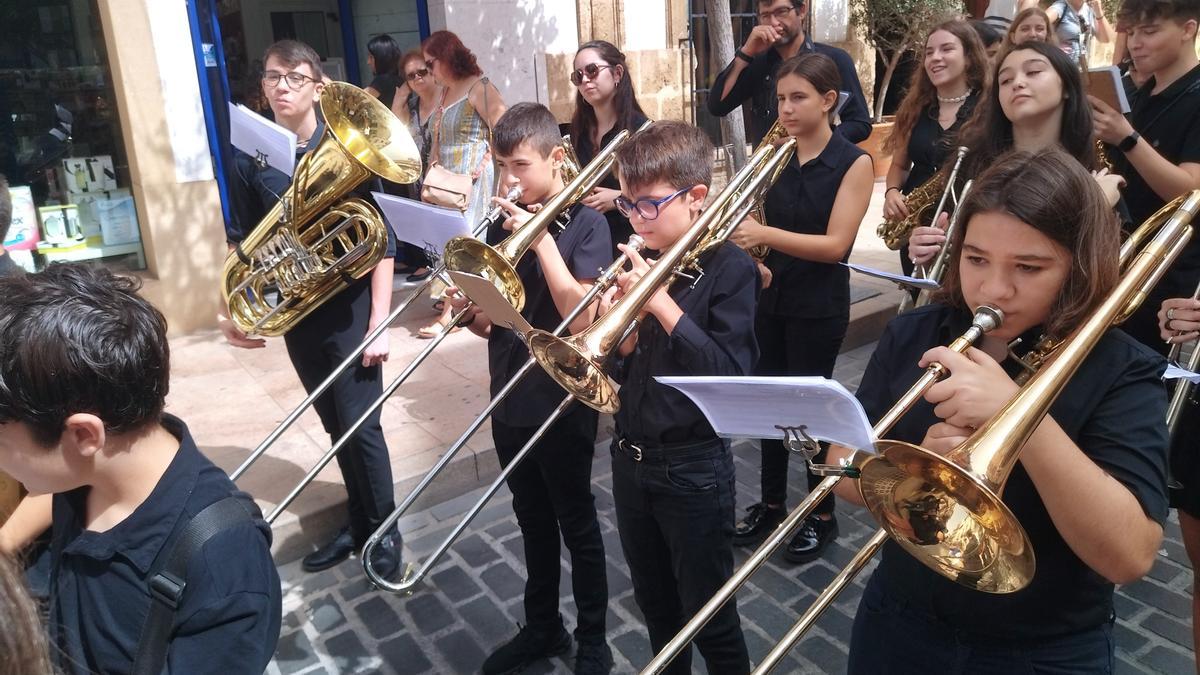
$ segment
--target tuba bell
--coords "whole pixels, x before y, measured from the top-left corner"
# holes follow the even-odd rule
[[[373,175],[398,183],[412,183],[421,175],[421,164],[416,145],[404,124],[374,97],[351,84],[336,82],[324,86],[319,106],[327,127],[318,144],[297,164],[291,187],[226,260],[222,277],[222,290],[235,324],[248,335],[281,336],[328,299],[370,272],[386,254],[387,226],[375,208],[362,199],[344,197]]]

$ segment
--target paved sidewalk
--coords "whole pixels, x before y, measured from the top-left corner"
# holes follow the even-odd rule
[[[512,636],[523,617],[521,602],[524,574],[522,545],[507,489],[503,489],[412,598],[397,597],[376,591],[364,580],[357,559],[316,575],[304,575],[296,562],[281,567],[285,588],[283,633],[269,673],[475,673],[489,651]],[[1117,598],[1118,673],[1193,673],[1190,627],[1191,573],[1181,544],[1178,524],[1171,522],[1159,559],[1146,579],[1119,589]],[[776,554],[738,595],[739,608],[752,659],[758,661],[876,528],[863,511],[838,505],[841,537],[824,558],[805,566],[791,566]],[[608,633],[619,673],[635,673],[651,656],[615,528],[607,444],[600,444],[596,457],[594,487],[606,548],[610,594]],[[870,565],[823,616],[777,672],[804,673],[844,673],[852,618]],[[430,507],[402,521],[408,559],[421,562],[477,497],[478,489]],[[757,497],[758,453],[755,444],[741,441],[735,448],[740,506]],[[835,377],[853,391],[875,345],[871,344],[841,355]],[[528,669],[529,673],[570,672],[571,660],[558,658]],[[790,505],[798,504],[804,479],[798,462],[792,462]],[[564,559],[563,613],[570,630],[574,614]],[[748,550],[738,550],[737,565],[745,559]]]

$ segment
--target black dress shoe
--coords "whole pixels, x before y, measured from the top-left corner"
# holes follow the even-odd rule
[[[302,569],[306,572],[315,572],[327,569],[335,566],[350,556],[355,548],[354,542],[348,528],[342,528],[332,540],[314,552],[304,557],[302,561]]]
[[[810,515],[804,522],[788,544],[784,553],[784,557],[787,561],[795,563],[806,563],[819,558],[824,549],[838,536],[838,525],[835,517],[827,520]]]
[[[747,508],[747,516],[736,524],[732,542],[739,545],[756,544],[767,536],[783,521],[787,514],[784,508],[770,507],[762,503],[756,503]]]
[[[387,581],[395,581],[397,573],[401,566],[402,560],[402,540],[399,532],[394,532],[384,536],[374,548],[371,553],[371,567],[374,572]]]
[[[560,623],[557,627],[546,629],[537,629],[529,626],[521,627],[517,635],[508,642],[494,650],[486,659],[481,670],[484,675],[508,675],[520,672],[536,661],[563,654],[571,649],[572,639]]]
[[[423,272],[414,272],[406,276],[406,282],[414,283],[415,282],[423,281],[429,277],[432,273],[432,269],[426,267]]]

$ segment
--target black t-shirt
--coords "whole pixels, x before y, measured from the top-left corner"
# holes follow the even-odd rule
[[[1113,613],[1113,585],[1082,562],[1070,549],[1053,524],[1028,474],[1018,462],[1001,496],[1030,536],[1036,558],[1037,570],[1031,584],[1017,593],[994,595],[971,590],[936,574],[892,542],[887,543],[877,570],[889,594],[916,609],[957,627],[966,636],[1007,640],[1039,639],[1076,632],[1106,623]],[[1102,338],[1050,409],[1049,414],[1091,460],[1132,492],[1148,517],[1162,524],[1167,515],[1166,478],[1167,437],[1164,423],[1166,400],[1161,378],[1166,362],[1116,328]],[[965,311],[931,304],[891,319],[864,373],[857,395],[871,421],[875,423],[924,372],[917,365],[922,354],[932,346],[945,345],[965,331],[971,321]],[[884,437],[919,444],[928,428],[939,421],[931,404],[922,399]],[[1018,368],[1010,358],[1003,364],[1011,376]]]
[[[768,193],[764,205],[767,224],[795,233],[822,235],[827,233],[829,219],[844,176],[854,162],[867,153],[835,133],[819,155],[802,166],[793,157]],[[824,263],[801,259],[773,250],[767,256],[765,263],[772,273],[772,284],[761,293],[759,308],[761,312],[792,317],[822,318],[849,314],[849,269],[843,265]]]
[[[53,646],[62,653],[58,665],[67,673],[117,673],[131,670],[139,638],[152,602],[147,579],[152,564],[161,551],[172,547],[186,523],[204,508],[237,492],[233,482],[200,452],[180,419],[164,414],[161,424],[180,440],[179,450],[151,494],[126,518],[105,533],[84,529],[88,486],[53,496],[53,537],[64,544],[60,558],[51,562],[50,633]],[[182,603],[176,611],[166,668],[171,673],[262,672],[272,658],[281,628],[281,583],[270,552],[271,530],[260,518],[228,528],[208,540],[190,563]]]
[[[603,213],[609,226],[612,249],[611,261],[619,256],[620,252],[615,246],[620,243],[626,243],[634,231],[628,219],[614,207]],[[590,137],[586,138],[571,139],[582,169],[594,159],[599,149],[608,145],[622,129],[615,125],[601,139],[600,148],[593,147]],[[615,163],[613,169],[600,182],[597,186],[618,190],[620,186]],[[648,120],[644,115],[635,112],[629,130],[633,133]],[[569,133],[569,125],[564,125],[563,133]]]
[[[593,279],[599,276],[599,270],[612,262],[607,222],[593,209],[577,204],[560,216],[556,224],[550,226],[549,234],[553,237],[560,253],[572,275],[577,279]],[[510,426],[537,427],[544,421],[565,396],[565,392],[542,368],[534,368],[494,412],[494,419]],[[536,254],[530,250],[518,263],[516,269],[525,288],[526,298],[521,315],[535,328],[551,331],[556,328],[563,318],[555,304]],[[528,348],[514,331],[494,324],[488,342],[489,365],[491,376],[491,393],[494,397],[529,358]],[[511,234],[497,223],[487,233],[488,244],[495,245]]]
[[[1152,77],[1131,96],[1130,121],[1133,127],[1156,151],[1173,164],[1200,163],[1200,66],[1197,66],[1157,95],[1151,95],[1156,82]],[[1124,325],[1129,334],[1165,354],[1165,348],[1158,334],[1156,314],[1164,298],[1191,296],[1200,280],[1200,237],[1193,237],[1189,243],[1137,311]],[[1134,228],[1139,226],[1167,202],[1154,192],[1121,152],[1109,146],[1108,152],[1113,161],[1115,171],[1127,180],[1124,193]]]
[[[902,193],[907,194],[934,176],[948,157],[953,157],[952,149],[957,142],[958,133],[965,122],[972,114],[978,102],[979,93],[975,92],[959,107],[954,123],[947,129],[943,129],[937,119],[938,109],[936,104],[919,115],[909,137],[907,148],[908,159],[912,162],[912,167],[907,178],[902,186]]]
[[[705,416],[687,396],[677,389],[653,380],[657,376],[734,376],[751,374],[758,352],[754,329],[755,296],[759,287],[758,269],[748,254],[734,244],[727,242],[707,254],[701,261],[704,272],[692,286],[686,278],[678,278],[670,287],[669,294],[684,312],[671,334],[667,334],[656,318],[649,314],[640,327],[635,351],[620,361],[616,369],[623,384],[619,390],[620,408],[615,417],[618,433],[636,444],[654,446],[697,443],[717,439]]]
[[[727,97],[719,99],[734,62],[730,63],[716,78],[709,89],[707,101],[709,111],[713,116],[724,117],[746,101],[751,102],[745,111],[750,133],[750,141],[757,146],[778,117],[775,74],[783,60],[775,49],[769,49],[756,57],[745,67]],[[849,93],[849,98],[839,113],[841,124],[834,129],[853,143],[861,142],[871,134],[872,126],[865,99],[853,61],[845,50],[812,41],[811,36],[805,34],[804,41],[799,53],[815,52],[831,58],[837,67],[841,81],[840,90]]]
[[[390,109],[393,104],[395,94],[401,83],[396,73],[382,73],[375,75],[369,86],[379,92],[379,100]]]

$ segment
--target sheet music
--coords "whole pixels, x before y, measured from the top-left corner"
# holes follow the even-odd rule
[[[1200,374],[1183,368],[1177,365],[1169,363],[1163,376],[1163,380],[1185,379],[1195,384],[1200,384]]]
[[[785,433],[777,426],[796,427],[803,425],[808,436],[866,452],[874,452],[874,438],[871,426],[861,405],[855,397],[838,382],[820,377],[655,377],[658,382],[677,388],[691,399],[704,414],[719,436],[782,439]]]
[[[856,264],[843,262],[842,264],[855,271],[866,275],[891,281],[911,287],[933,290],[940,288],[940,286],[936,281],[929,279],[918,278],[885,271]]]
[[[483,310],[494,325],[508,328],[522,336],[527,335],[533,328],[515,308],[511,305],[491,282],[479,276],[464,272],[450,271],[449,274],[459,289],[470,299]]]
[[[298,140],[295,133],[255,113],[242,105],[229,103],[230,123],[230,142],[235,147],[289,176],[293,176],[296,160],[296,149]]]
[[[440,258],[448,241],[456,236],[470,235],[471,231],[464,214],[457,209],[436,206],[419,201],[377,192],[371,192],[388,223],[398,239],[422,248],[435,254]]]

